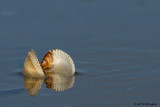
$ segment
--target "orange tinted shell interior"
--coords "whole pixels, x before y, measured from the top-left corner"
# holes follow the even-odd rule
[[[51,66],[51,64],[54,60],[53,57],[53,53],[50,49],[50,51],[46,53],[41,62],[41,66],[44,71],[47,70],[49,70]]]

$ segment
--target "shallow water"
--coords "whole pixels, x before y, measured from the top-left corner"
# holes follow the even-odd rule
[[[96,107],[100,106],[103,107],[136,107],[135,103],[144,103],[157,104],[156,107],[160,105],[160,65],[160,35],[160,13],[159,0],[114,0],[110,1],[106,0],[58,0],[54,1],[50,0],[46,1],[42,0],[36,1],[29,0],[25,1],[15,0],[0,0],[0,7],[0,64],[0,104],[4,107],[8,107],[12,106],[19,107],[33,107],[37,106],[46,107]],[[34,49],[40,61],[45,53],[50,49],[61,49],[70,54],[74,61],[79,75],[75,76],[74,86],[66,91],[59,92],[46,88],[46,85],[43,83],[41,88],[36,96],[31,97],[24,88],[24,78],[21,74],[23,68],[23,64],[28,52],[30,49]]]

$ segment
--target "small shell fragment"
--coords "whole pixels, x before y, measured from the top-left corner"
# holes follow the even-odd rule
[[[32,77],[44,77],[44,73],[40,65],[35,53],[33,50],[30,50],[26,59],[24,63],[24,73],[23,71],[24,75]]]

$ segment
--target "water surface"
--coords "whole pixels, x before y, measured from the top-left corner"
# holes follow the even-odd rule
[[[46,1],[42,0],[37,1],[29,0],[25,1],[17,0],[1,0],[0,3],[0,66],[0,104],[4,107],[9,107],[14,105],[16,107],[33,107],[37,106],[44,107],[99,107],[97,106],[106,107],[135,107],[134,103],[154,103],[160,106],[160,65],[160,29],[160,13],[159,0],[77,0],[56,0],[54,1],[50,0]],[[23,64],[28,52],[30,49],[34,49],[40,62],[42,59],[44,54],[50,49],[61,49],[70,54],[74,61],[79,75],[75,76],[74,86],[66,91],[60,92],[47,88],[44,82],[41,88],[36,96],[31,97],[24,88],[24,78],[21,74],[23,68]]]

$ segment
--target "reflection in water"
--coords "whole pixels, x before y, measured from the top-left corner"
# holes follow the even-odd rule
[[[70,76],[67,76],[59,74],[52,74],[48,75],[49,76],[45,79],[46,87],[47,88],[52,89],[56,91],[63,91],[67,89],[72,87],[74,83],[74,75]]]
[[[44,78],[40,78],[30,77],[24,77],[24,86],[25,88],[28,92],[30,96],[35,96],[38,92],[41,87],[42,84],[44,80]]]
[[[42,83],[45,82],[46,84],[46,88],[52,89],[56,91],[64,91],[72,87],[73,87],[75,77],[74,75],[70,76],[66,76],[61,74],[55,74],[49,73],[48,72],[47,77],[44,82],[44,78],[26,77],[28,76],[25,76],[24,79],[24,84],[25,88],[28,92],[30,96],[35,96],[38,92],[41,87]]]

